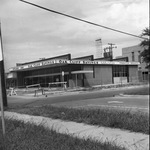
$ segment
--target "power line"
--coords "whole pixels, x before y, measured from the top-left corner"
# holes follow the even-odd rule
[[[19,0],[22,2],[32,5],[45,10],[58,14],[64,16],[74,19],[80,21],[93,25],[104,28],[110,30],[124,34],[139,38],[143,39],[145,39],[143,40],[148,39],[137,35],[136,35],[122,31],[108,27],[98,24],[85,20],[79,18],[69,15],[63,13],[53,10],[40,6],[23,0]]]

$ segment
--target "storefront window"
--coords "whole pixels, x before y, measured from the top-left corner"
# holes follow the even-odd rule
[[[113,76],[116,77],[126,77],[127,75],[127,66],[123,66],[115,65],[117,66],[113,66]]]

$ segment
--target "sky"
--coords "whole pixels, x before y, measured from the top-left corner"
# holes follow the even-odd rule
[[[102,49],[108,46],[108,43],[112,43],[118,47],[113,49],[113,55],[114,57],[122,55],[122,48],[136,45],[140,43],[142,39],[123,34],[99,27],[82,22],[56,14],[41,9],[22,2],[18,0],[0,0],[0,17],[2,37],[4,58],[5,66],[5,71],[8,72],[8,69],[15,66],[17,63],[21,63],[38,60],[42,58],[48,58],[52,57],[66,54],[71,53],[72,58],[90,55],[94,55],[96,59],[96,53],[97,49],[96,45],[95,40],[101,38],[102,42]],[[141,35],[142,31],[147,27],[149,27],[149,0],[27,0],[27,1],[41,6],[50,9],[57,11],[101,25],[133,34],[137,35]]]

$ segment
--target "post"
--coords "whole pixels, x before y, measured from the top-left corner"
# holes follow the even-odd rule
[[[64,82],[64,71],[62,71],[62,82]],[[64,83],[62,84],[63,86],[63,90],[64,88]]]
[[[1,22],[0,25],[0,74],[1,78],[0,81],[1,79],[1,84],[0,85],[2,97],[3,105],[5,107],[7,107],[7,96],[6,92],[5,79],[4,63],[3,50],[2,40],[1,27]]]
[[[77,73],[76,75],[76,89],[77,87]]]
[[[2,125],[3,135],[5,138],[5,128],[4,113],[4,106],[7,106],[7,99],[6,94],[5,83],[4,68],[3,57],[2,46],[1,31],[1,25],[0,28],[0,100],[1,104],[0,102],[1,108],[1,113]]]
[[[2,88],[0,87],[0,96],[1,104],[0,102],[1,108],[1,113],[2,127],[3,135],[5,138],[5,126],[4,113],[4,109],[3,105],[4,107],[3,103],[2,92]],[[1,86],[1,75],[0,77],[0,84]]]
[[[121,88],[122,86],[122,72],[121,74]]]

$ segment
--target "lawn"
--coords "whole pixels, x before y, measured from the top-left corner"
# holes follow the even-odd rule
[[[89,89],[90,91],[104,89],[117,88],[115,89],[120,88],[128,88],[122,93],[132,95],[149,95],[150,93],[149,88],[149,84],[147,83],[129,83],[125,84],[119,84],[115,85],[115,83],[113,86],[113,84],[109,86],[105,85],[100,86],[102,87],[97,87],[93,88],[95,87]]]
[[[47,129],[43,128],[42,126],[38,126],[31,124],[26,124],[22,122],[14,120],[5,120],[6,128],[5,143],[2,136],[2,132],[1,119],[0,117],[0,150],[125,150],[125,148],[119,147],[112,143],[107,142],[102,144],[102,143],[95,141],[90,140],[92,139],[83,140],[85,139],[78,139],[74,137],[67,135],[57,133],[54,131]]]
[[[32,115],[38,116],[42,116],[51,118],[58,119],[67,120],[82,123],[86,123],[86,124],[102,126],[107,127],[124,129],[129,130],[135,132],[139,132],[147,134],[149,134],[149,117],[148,113],[140,112],[127,111],[110,109],[110,108],[89,109],[87,109],[79,108],[81,109],[70,108],[60,107],[46,106],[42,106],[44,107],[36,107],[28,108],[30,107],[14,109],[8,110],[11,111]]]
[[[124,94],[133,95],[149,95],[150,94],[149,89],[149,88],[150,87],[146,86],[141,88],[140,87],[136,88],[132,89],[134,88],[128,90],[124,92]]]

